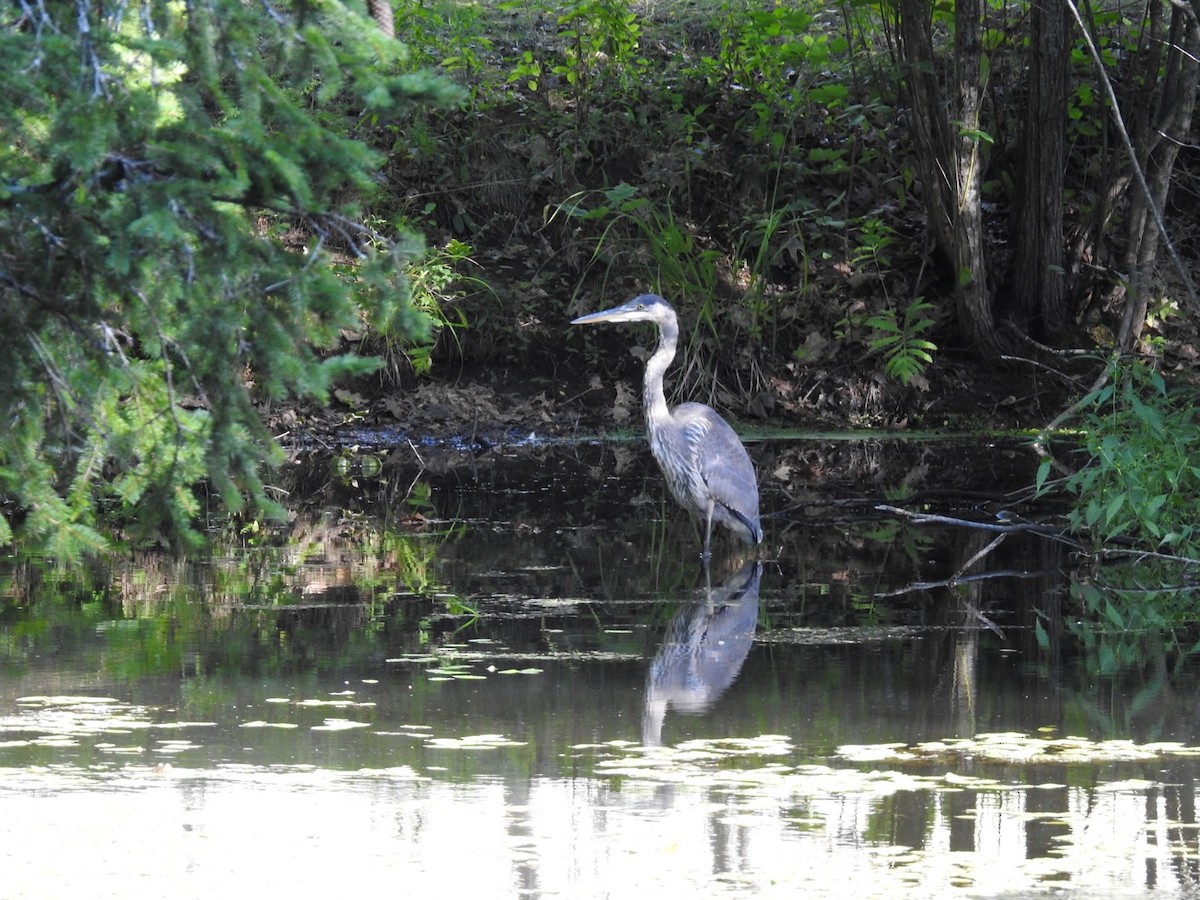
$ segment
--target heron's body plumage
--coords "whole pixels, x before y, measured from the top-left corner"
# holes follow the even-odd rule
[[[759,517],[757,484],[748,453],[730,426],[711,408],[699,403],[685,403],[671,411],[669,421],[646,421],[652,454],[659,463],[670,491],[679,504],[705,522],[710,514],[712,522],[726,527],[745,543],[754,544],[761,542],[762,534]]]

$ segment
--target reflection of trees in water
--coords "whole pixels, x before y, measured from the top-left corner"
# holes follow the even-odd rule
[[[1043,764],[981,765],[970,773],[1006,784],[1004,790],[968,789],[950,792],[899,791],[887,797],[859,799],[839,797],[831,806],[813,800],[803,809],[807,815],[831,814],[830,827],[844,841],[856,843],[864,838],[933,854],[960,854],[964,873],[976,866],[977,885],[983,883],[989,868],[994,875],[1007,868],[1008,888],[1024,896],[1023,879],[1032,873],[1040,884],[1057,883],[1072,896],[1107,896],[1139,890],[1192,897],[1200,882],[1196,833],[1195,762],[1173,761],[1162,767],[1133,764],[1125,767],[1099,762],[1082,765]],[[1148,775],[1161,781],[1125,790],[1104,790],[1104,785],[1128,776],[1136,780]],[[1024,870],[1025,861],[1039,861],[1031,873]]]
[[[953,493],[1000,498],[1011,490],[1033,483],[1037,459],[1017,441],[1008,446],[980,441],[929,441],[870,438],[859,440],[815,440],[762,443],[756,456],[760,468],[775,472],[774,482],[783,490],[784,499],[799,504],[839,497],[899,498],[903,493],[948,496]]]
[[[663,499],[661,476],[642,444],[544,446],[510,451],[498,446],[477,454],[404,445],[384,452],[380,479],[331,477],[328,462],[314,457],[295,467],[286,489],[372,521],[385,531],[404,527],[403,516],[414,508],[414,493],[427,502],[416,507],[436,530],[460,522],[461,538],[440,543],[431,577],[477,606],[495,598],[587,596],[592,602],[675,597],[694,583],[695,559],[681,551],[697,539],[692,520]],[[871,601],[882,587],[950,574],[954,561],[942,550],[946,534],[888,520],[872,508],[883,497],[994,491],[997,497],[1031,475],[1032,459],[1020,448],[968,448],[959,443],[870,440],[765,442],[750,446],[762,474],[763,508],[775,514],[767,523],[767,545],[777,556],[773,584],[795,609],[797,598],[812,598],[805,610],[849,625],[861,621],[865,610],[885,621],[927,615],[902,598],[884,607]]]
[[[659,746],[665,717],[669,709],[691,714],[703,713],[734,682],[751,647],[757,624],[761,563],[750,561],[718,587],[704,590],[702,597],[684,603],[669,623],[662,643],[650,666],[642,723],[642,743],[648,746]]]
[[[901,592],[884,604],[876,601],[878,595],[912,583],[950,577],[967,558],[960,551],[962,536],[953,529],[918,525],[876,510],[881,502],[921,509],[978,509],[979,516],[990,516],[988,504],[1002,505],[1010,490],[1032,483],[1034,460],[1022,447],[985,446],[979,443],[878,440],[850,440],[768,445],[778,496],[774,503],[768,542],[774,540],[779,548],[780,586],[784,596],[809,598],[808,608],[824,617],[820,624],[917,624],[941,615],[942,602],[930,603],[928,592]]]
[[[99,619],[157,620],[155,627],[105,632],[147,660],[171,660],[173,652],[152,652],[151,641],[205,647],[211,660],[226,652],[262,664],[266,654],[304,659],[357,653],[376,637],[414,645],[452,639],[465,620],[452,614],[454,601],[479,609],[484,631],[516,649],[556,653],[617,650],[630,656],[654,653],[650,642],[671,607],[659,601],[686,596],[696,580],[695,526],[666,498],[652,459],[637,444],[545,447],[512,460],[496,449],[465,463],[421,470],[408,446],[378,453],[384,460],[380,477],[337,478],[327,457],[314,456],[278,482],[294,505],[291,521],[280,530],[229,527],[211,557],[187,559],[149,552],[100,560],[61,574],[22,560],[5,572],[4,595],[24,607],[37,604],[60,644],[85,641]],[[789,629],[859,629],[891,625],[927,629],[911,653],[885,654],[863,682],[864,697],[916,675],[930,699],[954,697],[958,733],[987,728],[1002,706],[1033,705],[1038,723],[1059,723],[1067,703],[1090,725],[1109,734],[1131,729],[1147,740],[1157,734],[1200,734],[1200,714],[1187,705],[1190,678],[1180,663],[1194,640],[1177,647],[1143,629],[1096,631],[1094,644],[1068,630],[1079,601],[1066,596],[1064,548],[1030,535],[1015,535],[965,570],[971,577],[1009,570],[1019,575],[920,589],[912,584],[948,579],[976,554],[988,537],[966,529],[936,528],[874,513],[881,491],[905,484],[929,498],[934,483],[954,492],[981,476],[984,490],[1003,480],[985,465],[1017,465],[1003,453],[966,455],[962,447],[884,441],[814,442],[752,444],[764,476],[764,508],[778,511],[804,487],[804,505],[768,521],[769,583],[758,604],[761,642],[790,641]],[[1052,672],[1053,691],[987,650],[999,640],[1028,665]],[[928,506],[957,514],[986,516],[989,507],[932,499]],[[1105,653],[1126,663],[1116,675],[1104,669]],[[997,625],[1004,637],[981,632],[983,617]],[[920,704],[904,714],[918,719],[935,711]],[[1048,637],[1044,648],[1034,638],[1038,625]],[[846,479],[860,479],[853,494],[843,486]],[[851,669],[839,668],[837,679],[855,678]]]

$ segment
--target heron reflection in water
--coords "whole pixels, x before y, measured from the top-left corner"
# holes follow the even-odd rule
[[[705,591],[703,597],[686,603],[674,616],[668,626],[663,642],[650,666],[642,720],[642,744],[659,747],[667,709],[692,714],[705,712],[735,680],[750,650],[757,625],[761,563],[752,560],[719,586]]]
[[[704,524],[703,560],[709,560],[713,522],[725,527],[746,544],[761,544],[763,534],[759,514],[759,495],[755,472],[747,451],[729,424],[713,409],[701,403],[686,402],[670,410],[666,402],[663,385],[665,373],[676,353],[679,330],[676,313],[660,295],[642,294],[620,306],[576,318],[571,324],[654,322],[659,330],[658,348],[646,363],[643,393],[644,412],[651,450],[675,499]]]

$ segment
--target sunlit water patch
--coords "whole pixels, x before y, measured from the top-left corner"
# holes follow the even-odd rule
[[[411,892],[468,892],[490,897],[555,896],[636,896],[649,889],[708,897],[793,896],[946,896],[1042,895],[1134,896],[1151,868],[1156,896],[1188,895],[1187,872],[1196,855],[1195,826],[1165,816],[1170,802],[1159,782],[1117,783],[1110,790],[965,784],[955,778],[770,761],[791,756],[782,737],[769,735],[758,741],[713,742],[642,754],[632,747],[605,747],[599,777],[545,777],[454,782],[406,765],[348,771],[282,766],[221,766],[203,769],[129,764],[101,772],[54,767],[5,773],[0,782],[6,813],[0,830],[6,853],[6,896],[125,896],[130,883],[180,890],[187,896],[258,889],[315,897],[346,889],[345,858],[353,859],[356,877],[400,878]],[[66,867],[56,832],[66,823],[102,822],[107,827],[75,830]],[[494,747],[497,735],[459,739],[456,746]],[[918,810],[926,813],[915,829],[906,822]],[[1146,819],[1147,807],[1165,814]],[[744,754],[747,765],[728,765]]]
[[[811,896],[989,896],[1000,893],[1119,897],[1147,888],[1150,870],[1156,895],[1190,895],[1199,834],[1192,803],[1197,747],[1175,742],[1100,741],[1005,732],[908,744],[844,745],[822,759],[788,733],[698,738],[652,748],[627,738],[575,743],[531,769],[487,762],[500,753],[538,750],[542,735],[523,740],[501,732],[453,734],[428,724],[363,722],[325,716],[306,733],[351,731],[374,744],[376,765],[338,768],[271,762],[313,740],[302,735],[249,763],[214,762],[204,754],[203,733],[223,733],[223,723],[185,722],[158,709],[109,697],[24,697],[18,711],[0,722],[5,735],[23,735],[0,746],[0,793],[7,896],[121,896],[130,882],[164,887],[183,879],[187,896],[254,887],[314,898],[345,880],[336,861],[352,854],[356,871],[404,880],[410,890],[462,890],[493,897],[637,895],[646,890],[681,890],[704,897]],[[140,747],[160,758],[129,761],[102,754],[115,735],[142,735]],[[328,705],[271,696],[269,706],[303,717]],[[56,835],[68,822],[72,824],[71,865],[46,882],[63,862]],[[195,729],[196,738],[159,737],[159,729]],[[48,746],[60,750],[57,759],[20,761]],[[43,741],[71,734],[70,748]],[[474,775],[462,779],[464,757]],[[473,865],[455,863],[466,852]]]

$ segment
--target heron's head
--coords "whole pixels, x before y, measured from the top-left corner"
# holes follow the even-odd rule
[[[572,325],[583,324],[615,323],[652,321],[663,327],[669,324],[674,325],[676,321],[676,315],[670,305],[660,296],[653,294],[642,294],[619,306],[606,310],[582,316],[571,321]]]

